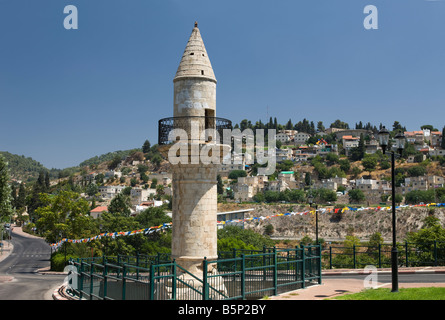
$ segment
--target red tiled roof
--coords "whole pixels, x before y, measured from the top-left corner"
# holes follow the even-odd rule
[[[100,212],[107,211],[108,209],[108,207],[106,206],[99,206],[90,211],[91,212]]]

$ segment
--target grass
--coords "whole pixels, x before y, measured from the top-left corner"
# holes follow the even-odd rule
[[[364,290],[358,293],[351,294],[347,294],[334,298],[336,300],[445,300],[445,287],[426,287],[424,288],[399,288],[399,292],[391,292],[391,289],[387,288],[369,289]]]

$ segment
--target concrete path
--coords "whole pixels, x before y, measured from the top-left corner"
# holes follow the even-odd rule
[[[332,278],[328,277],[331,275],[358,274],[368,275],[371,273],[358,269],[346,270],[327,270],[323,272],[322,283],[321,285],[315,285],[305,288],[281,294],[281,295],[269,297],[268,300],[322,300],[336,297],[337,296],[350,293],[357,293],[365,289],[364,281],[359,279],[349,279],[345,277],[344,279]],[[399,274],[428,273],[445,273],[445,267],[424,267],[420,268],[399,268]],[[399,288],[430,287],[445,287],[445,283],[401,283],[399,280]],[[391,288],[391,282],[385,283],[376,282],[376,287]],[[377,274],[391,274],[391,269],[379,269]]]

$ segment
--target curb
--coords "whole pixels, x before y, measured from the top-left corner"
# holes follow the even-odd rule
[[[53,292],[52,296],[54,300],[69,300],[69,299],[61,295],[60,293],[61,289],[62,291],[65,290],[65,286],[63,285],[60,287],[56,288]]]

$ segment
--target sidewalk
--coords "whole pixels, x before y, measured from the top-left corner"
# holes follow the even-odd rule
[[[322,272],[322,285],[314,285],[306,288],[293,291],[274,296],[269,297],[268,300],[321,300],[333,298],[348,293],[357,293],[365,289],[364,281],[359,279],[334,279],[329,277],[330,275],[361,274],[369,275],[371,272],[366,272],[362,269],[340,269],[336,270],[326,270]],[[426,273],[445,273],[445,267],[422,267],[420,268],[399,268],[398,273],[401,274]],[[445,283],[399,283],[399,288],[432,287],[445,287]],[[378,274],[391,274],[391,268],[387,269],[378,269]],[[377,283],[377,287],[391,288],[391,282],[386,283]]]

